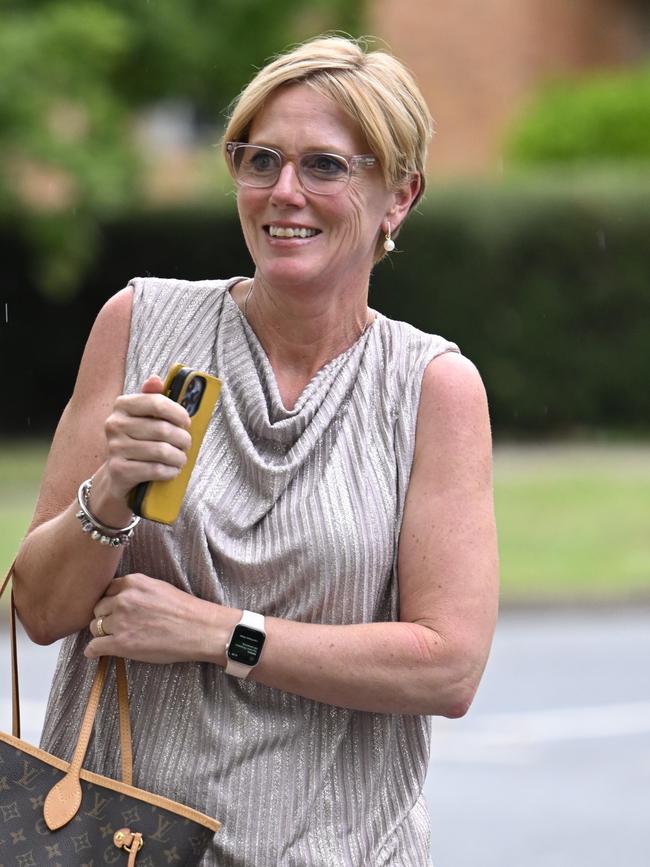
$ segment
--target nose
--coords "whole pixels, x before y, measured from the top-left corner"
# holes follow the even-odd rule
[[[271,197],[271,201],[279,204],[292,203],[297,199],[302,200],[304,197],[304,190],[300,181],[296,168],[292,162],[287,162],[282,168],[276,182],[272,188]]]

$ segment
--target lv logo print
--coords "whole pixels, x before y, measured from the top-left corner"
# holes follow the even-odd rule
[[[128,675],[125,660],[101,657],[96,666],[76,746],[68,763],[20,739],[20,711],[16,638],[16,614],[12,595],[10,613],[10,637],[12,668],[12,735],[0,731],[0,867],[99,867],[103,864],[126,867],[154,867],[196,867],[221,824],[214,817],[155,793],[133,786],[132,743],[128,697]],[[83,770],[83,764],[109,667],[113,662],[115,666],[122,772],[121,781]],[[0,598],[9,585],[13,572],[13,565],[0,583]]]
[[[0,750],[0,867],[100,867],[106,865],[148,867],[181,867],[186,862],[178,852],[187,851],[188,838],[194,854],[200,857],[212,833],[208,828],[202,836],[195,824],[182,817],[142,801],[137,801],[125,794],[82,780],[82,801],[78,813],[68,825],[54,832],[49,830],[42,815],[45,797],[56,781],[64,776],[64,772],[22,752],[0,744],[4,749]],[[131,853],[129,848],[118,847],[113,839],[118,831],[130,828],[141,833],[145,844],[144,851]]]

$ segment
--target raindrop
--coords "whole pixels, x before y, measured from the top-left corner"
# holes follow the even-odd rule
[[[5,302],[5,322],[8,323],[8,302]]]
[[[606,250],[607,246],[606,236],[605,231],[601,229],[597,233],[597,238],[599,247],[603,250]]]

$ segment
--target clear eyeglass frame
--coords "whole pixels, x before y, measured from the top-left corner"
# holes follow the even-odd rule
[[[231,142],[225,144],[228,157],[228,164],[231,175],[238,185],[253,188],[263,189],[270,188],[276,184],[285,165],[289,162],[294,164],[300,182],[305,190],[317,195],[334,195],[348,187],[353,171],[358,168],[369,169],[375,167],[379,160],[372,154],[346,155],[324,152],[315,152],[305,153],[296,158],[289,158],[278,149],[259,145],[253,145],[246,142]],[[242,176],[237,161],[237,153],[245,150],[263,154],[271,154],[280,159],[277,166],[272,167],[272,171],[264,176],[246,178]],[[324,176],[312,177],[309,173],[308,163],[314,159],[335,160],[345,169],[345,174],[336,178]]]

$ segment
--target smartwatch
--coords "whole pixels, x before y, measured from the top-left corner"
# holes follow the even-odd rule
[[[259,661],[266,636],[263,615],[244,610],[241,619],[235,626],[226,645],[227,664],[225,670],[226,674],[245,679]]]

